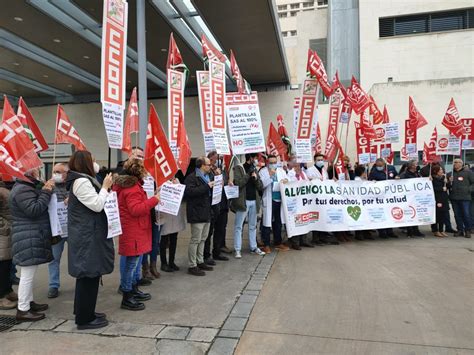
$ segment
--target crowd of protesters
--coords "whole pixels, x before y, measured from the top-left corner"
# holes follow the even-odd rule
[[[399,237],[393,228],[331,233],[314,231],[310,234],[295,236],[284,242],[283,234],[284,226],[280,186],[292,181],[337,179],[380,181],[394,179],[408,179],[423,176],[432,178],[436,204],[436,223],[431,226],[434,237],[447,237],[450,232],[456,237],[471,237],[474,210],[471,195],[474,191],[474,174],[460,159],[455,159],[452,172],[446,173],[441,164],[431,164],[420,168],[417,161],[407,162],[399,171],[379,158],[370,169],[362,165],[351,166],[349,157],[344,157],[346,172],[344,177],[338,176],[322,154],[315,154],[313,167],[298,163],[293,155],[284,163],[271,155],[264,158],[256,154],[246,154],[244,163],[233,166],[230,177],[216,151],[196,159],[194,170],[186,176],[176,176],[171,182],[185,184],[184,201],[177,215],[158,213],[155,208],[160,202],[159,187],[150,195],[144,190],[144,182],[148,174],[143,165],[143,149],[134,146],[131,156],[112,172],[105,174],[99,173],[99,166],[89,151],[76,151],[67,163],[54,164],[52,178],[44,181],[38,168],[25,173],[26,179],[0,183],[0,309],[17,309],[17,321],[37,321],[44,318],[49,305],[35,303],[33,293],[35,276],[39,265],[48,263],[49,279],[48,299],[60,296],[60,261],[66,242],[68,254],[68,273],[76,280],[73,312],[77,329],[94,329],[108,325],[106,314],[95,311],[101,277],[114,271],[115,252],[113,239],[108,239],[108,221],[103,207],[110,190],[117,193],[122,232],[118,239],[120,282],[118,290],[122,297],[120,308],[137,312],[146,308],[145,303],[153,297],[139,288],[150,284],[161,275],[158,269],[167,273],[179,271],[180,267],[175,263],[178,235],[190,224],[191,236],[188,247],[187,273],[194,276],[204,276],[217,265],[216,261],[228,261],[231,253],[237,260],[241,257],[245,223],[248,227],[249,252],[260,257],[276,250],[283,252],[330,244],[335,245],[353,240],[373,240],[377,236],[382,239]],[[48,210],[53,193],[59,202],[64,202],[68,209],[67,236],[52,235]],[[237,186],[239,193],[238,198],[228,200],[223,192],[221,202],[212,206],[214,177],[222,174],[224,185]],[[233,249],[226,246],[226,234],[229,210],[236,214],[232,225]],[[400,229],[409,237],[424,237],[418,227],[408,227]],[[12,286],[16,282],[15,267],[20,267],[18,293],[14,292]],[[450,218],[450,205],[453,209],[457,230],[452,229]],[[158,254],[162,266],[157,267]]]

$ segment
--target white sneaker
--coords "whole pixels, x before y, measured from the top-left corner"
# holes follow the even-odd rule
[[[251,251],[251,253],[256,254],[260,256],[263,256],[267,254],[261,250],[257,247],[257,248]]]
[[[235,251],[235,258],[239,259],[242,258],[241,253],[240,251]]]

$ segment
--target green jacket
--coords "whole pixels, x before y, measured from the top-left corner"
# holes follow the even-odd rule
[[[233,180],[234,185],[239,187],[239,197],[235,199],[230,200],[230,208],[233,212],[242,211],[246,211],[246,204],[245,200],[247,183],[249,182],[250,177],[245,171],[243,165],[237,165],[233,167],[234,181]],[[257,177],[256,188],[257,192],[256,197],[257,215],[259,213],[260,207],[260,193],[263,189],[263,185],[258,173],[257,172]]]

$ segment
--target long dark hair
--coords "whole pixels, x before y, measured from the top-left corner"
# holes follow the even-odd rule
[[[69,163],[69,169],[81,173],[86,174],[93,177],[96,175],[94,171],[92,156],[90,152],[82,150],[84,151],[76,151],[70,158]]]

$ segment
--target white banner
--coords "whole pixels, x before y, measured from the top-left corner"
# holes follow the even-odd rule
[[[114,190],[113,192],[109,193],[106,200],[104,207],[104,212],[106,213],[108,222],[108,234],[107,238],[112,238],[118,236],[122,234],[122,230],[120,218],[118,202],[117,198],[117,194]]]
[[[436,155],[461,155],[461,139],[453,135],[438,135],[436,145]]]
[[[233,154],[237,155],[241,154],[266,152],[266,150],[259,107],[257,92],[253,92],[249,96],[248,94],[228,93],[226,96],[226,107],[229,130]]]
[[[101,61],[101,100],[103,112],[103,118],[109,146],[110,148],[121,149],[123,138],[123,127],[124,111],[126,103],[125,93],[126,87],[126,64],[127,42],[128,4],[125,0],[104,0],[103,13],[103,19]]]
[[[58,211],[58,205],[57,196],[54,192],[51,196],[50,201],[48,205],[48,211],[51,229],[52,236],[60,236],[62,233],[62,228],[61,224],[59,220]]]
[[[176,70],[168,69],[167,71],[168,101],[168,137],[169,145],[176,160],[178,155],[177,148],[177,136],[179,117],[180,110],[182,111],[184,117],[184,96],[185,78],[185,74]]]
[[[68,236],[68,211],[67,206],[64,201],[57,203],[57,213],[59,222],[61,226],[61,237],[63,238],[67,238]]]
[[[148,198],[150,198],[154,196],[155,194],[155,188],[154,184],[155,182],[152,176],[150,174],[143,179],[144,182],[142,188],[143,186],[143,189],[146,193]]]
[[[170,182],[166,182],[161,186],[160,195],[160,201],[157,207],[159,211],[177,216],[178,215],[186,185],[180,184],[174,184]]]
[[[210,61],[210,112],[212,124],[212,130],[215,148],[218,154],[227,155],[231,154],[227,136],[226,125],[226,104],[225,99],[226,95],[225,80],[225,67],[224,63],[214,61]]]
[[[210,113],[210,104],[209,81],[209,71],[196,71],[197,78],[198,92],[201,122],[202,134],[203,132],[205,150],[206,154],[215,149],[214,140],[212,129],[212,123]]]
[[[358,230],[425,225],[435,223],[435,201],[432,183],[428,178],[415,178],[417,179],[389,180],[376,182],[368,181],[345,181],[337,182],[330,180],[297,181],[286,184],[281,184],[282,196],[282,206],[286,221],[286,226],[289,236],[302,235],[314,230],[319,231],[337,231]]]
[[[397,122],[392,122],[384,124],[385,134],[385,143],[398,143],[399,141],[400,134],[399,123]]]
[[[239,190],[238,186],[233,186],[226,185],[224,188],[227,199],[231,199],[238,198],[239,196]]]
[[[221,202],[222,198],[223,186],[223,176],[221,175],[216,175],[214,178],[214,184],[212,196],[212,205],[215,205]]]

